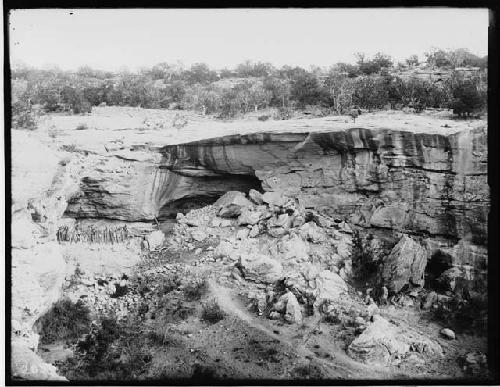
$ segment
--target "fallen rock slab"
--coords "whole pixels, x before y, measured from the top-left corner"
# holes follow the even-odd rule
[[[424,286],[424,273],[427,262],[428,255],[425,248],[407,235],[403,236],[392,250],[388,257],[384,261],[382,265],[381,274],[383,284],[393,293],[397,293],[407,284]]]

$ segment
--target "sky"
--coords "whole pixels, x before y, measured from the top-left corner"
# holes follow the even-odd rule
[[[328,66],[338,62],[355,62],[354,52],[363,52],[369,56],[382,51],[400,62],[414,53],[424,60],[423,53],[434,47],[447,49],[466,48],[477,55],[487,55],[488,39],[488,9],[418,8],[388,8],[383,9],[130,9],[60,9],[12,10],[10,17],[10,46],[11,64],[21,63],[41,68],[55,65],[64,70],[74,70],[84,65],[103,70],[117,70],[125,68],[135,70],[162,62],[174,63],[179,61],[187,66],[201,61],[213,68],[231,68],[246,60],[269,62],[276,66],[297,65],[307,68],[311,65]]]

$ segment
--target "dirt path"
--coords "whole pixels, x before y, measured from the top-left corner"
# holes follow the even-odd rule
[[[332,361],[321,358],[315,352],[311,350],[307,344],[312,332],[319,323],[318,319],[309,322],[307,325],[309,329],[304,333],[303,329],[300,333],[300,327],[291,325],[279,327],[279,334],[276,334],[276,329],[265,325],[272,325],[271,321],[263,321],[257,317],[248,312],[245,307],[237,298],[233,290],[222,286],[216,283],[215,279],[209,279],[210,290],[220,306],[228,315],[236,317],[247,324],[250,327],[258,330],[270,338],[278,341],[284,345],[291,346],[296,355],[303,359],[313,359],[328,375],[327,377],[333,379],[344,379],[348,378],[365,379],[385,379],[405,375],[394,375],[390,370],[368,366],[354,361],[341,351],[337,351],[331,355]]]

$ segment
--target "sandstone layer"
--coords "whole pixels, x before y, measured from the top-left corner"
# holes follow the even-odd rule
[[[191,180],[198,190],[201,181],[208,178],[217,179],[227,174],[256,176],[261,180],[264,191],[280,191],[299,200],[305,207],[327,212],[329,215],[347,217],[354,224],[366,227],[382,228],[458,239],[467,238],[478,244],[486,244],[489,201],[487,178],[487,141],[485,127],[449,135],[414,133],[404,131],[356,129],[326,133],[261,133],[249,135],[236,135],[164,147],[162,165],[178,175]]]

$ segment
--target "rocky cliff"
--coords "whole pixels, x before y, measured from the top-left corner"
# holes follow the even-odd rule
[[[443,237],[455,240],[466,238],[477,244],[486,245],[489,201],[487,178],[487,139],[485,126],[450,134],[431,134],[389,129],[351,129],[327,132],[293,133],[265,132],[250,134],[225,136],[180,144],[115,152],[112,157],[103,158],[94,169],[83,177],[79,194],[70,201],[66,214],[79,218],[105,218],[138,221],[170,216],[176,212],[212,202],[225,192],[232,190],[244,191],[261,186],[264,191],[282,191],[286,194],[297,197],[305,206],[343,217],[360,226],[403,231]]]
[[[440,236],[457,240],[466,238],[478,244],[485,244],[487,239],[487,221],[489,206],[489,196],[487,180],[487,140],[485,127],[448,135],[432,134],[390,130],[351,129],[343,131],[311,133],[262,133],[246,135],[235,135],[163,147],[160,168],[164,168],[183,178],[183,185],[172,188],[172,192],[185,191],[191,184],[199,195],[211,189],[202,183],[231,176],[258,176],[264,191],[280,191],[297,198],[307,208],[313,208],[337,217],[345,217],[358,226],[390,229],[433,236]]]

